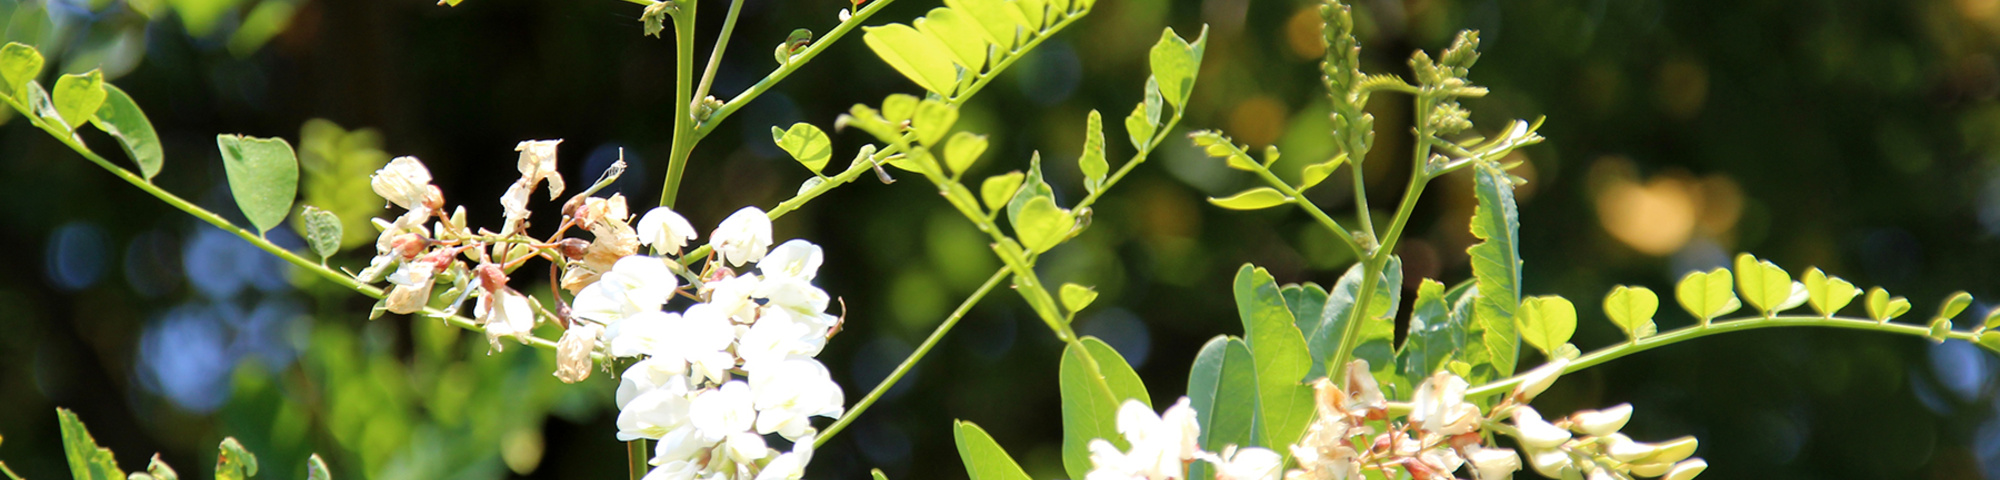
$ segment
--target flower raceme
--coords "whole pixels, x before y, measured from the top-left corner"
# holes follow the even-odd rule
[[[656,447],[646,478],[657,480],[795,480],[802,476],[818,434],[814,417],[837,418],[845,413],[845,393],[816,358],[841,320],[827,313],[831,296],[813,284],[825,255],[819,246],[797,238],[774,246],[770,217],[750,206],[730,214],[709,235],[712,257],[689,268],[678,259],[700,235],[688,219],[668,208],[654,208],[634,221],[623,196],[590,196],[623,172],[619,163],[592,187],[565,202],[555,236],[543,240],[529,235],[532,195],[546,183],[550,201],[559,198],[566,186],[555,165],[558,140],[522,141],[517,165],[521,176],[499,200],[506,219],[499,232],[466,227],[463,206],[447,216],[444,199],[421,160],[399,157],[371,177],[373,191],[406,212],[392,221],[378,219],[377,255],[356,278],[370,282],[388,280],[391,286],[376,310],[448,317],[472,299],[472,316],[498,351],[508,337],[526,343],[545,319],[562,326],[555,376],[572,384],[589,377],[597,355],[638,359],[621,373],[616,394],[618,440],[652,439]],[[509,275],[533,257],[550,260],[554,309],[509,286]],[[1261,469],[1262,456],[1234,451],[1238,473]],[[1169,453],[1174,466],[1194,446],[1193,436],[1182,435]],[[1179,414],[1152,423],[1193,422],[1192,410]],[[1150,426],[1147,435],[1166,438],[1181,434]],[[563,237],[571,231],[589,232],[589,239]],[[683,306],[673,303],[680,296],[694,300]]]

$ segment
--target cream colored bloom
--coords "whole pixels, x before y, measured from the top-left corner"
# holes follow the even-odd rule
[[[424,204],[424,198],[428,193],[432,178],[426,167],[415,157],[405,156],[395,158],[371,176],[370,183],[375,193],[392,203],[407,210],[415,210]]]
[[[1522,467],[1521,459],[1514,450],[1506,448],[1490,448],[1477,445],[1467,446],[1467,461],[1472,464],[1473,470],[1477,473],[1476,480],[1508,480],[1514,472],[1519,471]]]
[[[1523,405],[1513,411],[1512,416],[1518,433],[1516,436],[1524,448],[1533,451],[1555,449],[1571,438],[1570,432],[1546,422],[1533,408]]]
[[[793,239],[783,243],[770,251],[767,256],[760,261],[757,267],[760,273],[767,279],[785,278],[812,281],[823,262],[823,250],[817,245],[803,239]]]
[[[754,480],[802,480],[804,467],[809,463],[814,452],[813,445],[816,439],[813,435],[808,435],[797,440],[794,444],[792,451],[780,455],[764,466],[763,470],[758,473]]]
[[[656,207],[642,216],[637,226],[637,234],[641,244],[650,246],[667,255],[679,255],[684,247],[697,237],[698,233],[685,218],[667,207]]]
[[[1571,425],[1573,430],[1589,435],[1602,436],[1618,432],[1629,420],[1633,411],[1633,407],[1628,403],[1601,410],[1586,410],[1573,413]]]
[[[500,337],[511,337],[525,344],[531,330],[537,324],[538,316],[527,298],[519,293],[508,289],[489,294],[480,295],[475,308],[479,314],[478,321],[482,323],[494,350],[501,350]]]
[[[395,273],[389,275],[388,280],[394,285],[385,298],[387,311],[400,314],[410,314],[421,310],[428,305],[437,268],[436,264],[425,261],[405,262]]]
[[[1564,474],[1575,470],[1576,466],[1573,459],[1566,451],[1552,448],[1545,450],[1533,450],[1529,451],[1530,464],[1537,473],[1548,478],[1565,478]]]
[[[1463,379],[1444,371],[1439,371],[1419,386],[1412,400],[1412,410],[1409,415],[1410,420],[1424,430],[1445,435],[1455,435],[1473,431],[1477,427],[1480,417],[1478,408],[1464,400],[1468,383]]]
[[[760,261],[766,254],[772,243],[772,228],[770,218],[760,209],[754,206],[743,208],[732,214],[719,224],[710,237],[710,244],[714,253],[730,265],[742,265]]]
[[[1549,388],[1571,361],[1566,358],[1558,358],[1540,366],[1524,375],[1522,382],[1518,384],[1513,394],[1518,398],[1525,400],[1531,400]]]
[[[1707,467],[1706,462],[1699,458],[1694,458],[1677,463],[1673,467],[1663,478],[1666,480],[1689,480],[1695,477],[1704,471]]]
[[[575,383],[585,380],[591,375],[593,363],[591,355],[594,351],[603,328],[595,324],[578,322],[568,329],[557,343],[557,353],[558,367],[554,375],[565,383]]]
[[[556,156],[557,146],[562,142],[561,138],[554,140],[534,140],[521,142],[516,146],[519,153],[518,168],[524,179],[529,185],[529,190],[533,189],[536,183],[546,180],[549,185],[549,198],[554,201],[565,189],[565,182],[556,167]]]
[[[1279,480],[1284,459],[1277,453],[1267,449],[1255,447],[1239,449],[1233,445],[1226,448],[1222,455],[1214,461],[1215,473],[1215,480]]]

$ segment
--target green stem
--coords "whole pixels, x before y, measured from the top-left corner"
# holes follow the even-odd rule
[[[692,135],[694,123],[691,110],[691,84],[693,80],[693,42],[696,13],[698,1],[682,1],[677,3],[680,9],[672,15],[676,41],[675,99],[674,126],[668,167],[659,204],[671,208],[675,202],[685,165],[697,139]]]
[[[717,70],[721,61],[737,20],[743,0],[732,0],[717,40],[696,91],[692,96],[692,102],[700,102],[707,97]],[[691,104],[690,109],[697,106]]]
[[[1265,168],[1260,167],[1255,173],[1264,179],[1272,187],[1293,200],[1299,208],[1330,231],[1348,247],[1359,258],[1366,258],[1372,253],[1367,250],[1353,237],[1351,232],[1333,219],[1300,192]]]
[[[1397,285],[1377,285],[1383,269],[1391,256],[1428,181],[1432,178],[1425,171],[1425,161],[1429,156],[1433,131],[1427,127],[1429,113],[1433,108],[1434,100],[1428,95],[1421,93],[1417,95],[1415,118],[1416,129],[1410,181],[1389,226],[1388,235],[1378,238],[1365,262],[1358,294],[1343,333],[1328,370],[1336,382],[1344,380],[1345,369],[1336,368],[1347,363],[1360,342],[1360,331],[1377,288],[1401,288]],[[1357,202],[1366,202],[1357,162],[1355,172]],[[1373,237],[1372,225],[1368,225],[1366,203],[1359,203],[1365,228],[1370,226],[1369,235]]]
[[[1776,316],[1767,318],[1756,317],[1714,322],[1706,326],[1694,325],[1629,342],[1619,343],[1576,358],[1565,368],[1564,373],[1575,372],[1643,351],[1715,334],[1778,327],[1822,327],[1870,331],[1922,337],[1930,337],[1929,327],[1891,323],[1879,323],[1873,320],[1837,317],[1799,316]],[[1527,373],[1468,389],[1467,397],[1480,397],[1506,392],[1521,382]],[[1946,338],[1970,341],[1976,340],[1976,336],[1969,332],[1951,331]]]
[[[896,369],[819,436],[814,443],[815,448],[824,445],[828,440],[841,431],[863,412],[867,410],[891,388],[940,342],[945,335],[969,312],[970,308],[978,302],[1011,273],[1007,268],[1002,267],[960,304]]]
[[[651,453],[646,446],[646,440],[642,438],[626,442],[628,458],[628,479],[633,480],[642,480],[650,471],[651,467],[649,462]]]
[[[711,115],[708,120],[697,126],[694,132],[696,138],[703,138],[726,118],[745,105],[773,87],[824,51],[871,16],[896,0],[874,0],[871,4],[859,10],[846,21],[841,23],[823,37],[814,42],[804,50],[793,56],[792,60],[778,68],[743,92],[726,102]]]

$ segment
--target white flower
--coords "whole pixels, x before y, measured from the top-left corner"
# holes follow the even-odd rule
[[[694,480],[700,475],[700,466],[686,460],[677,460],[656,466],[645,475],[642,480]]]
[[[766,311],[738,340],[736,354],[744,360],[745,365],[781,360],[791,356],[814,357],[821,351],[826,342],[827,326],[800,321],[794,315],[780,309]]]
[[[1278,480],[1283,467],[1283,458],[1277,453],[1267,449],[1254,447],[1239,449],[1233,445],[1226,448],[1219,462],[1214,462],[1216,480]]]
[[[1477,426],[1479,415],[1477,407],[1464,401],[1465,392],[1469,385],[1465,380],[1444,371],[1439,371],[1421,384],[1414,395],[1410,420],[1420,424],[1423,430],[1448,435],[1455,435],[1470,432]]]
[[[761,288],[762,280],[755,274],[744,273],[730,278],[708,282],[703,284],[708,304],[715,307],[726,317],[748,322],[757,318],[756,311],[758,305],[753,299],[753,294]]]
[[[783,309],[787,309],[802,315],[810,315],[825,311],[830,303],[830,299],[827,293],[802,279],[790,277],[764,278],[757,285],[754,297],[768,299],[768,304]]]
[[[723,441],[724,450],[732,461],[739,464],[750,464],[770,456],[773,450],[769,448],[760,435],[750,432],[739,432],[730,435]]]
[[[407,314],[422,310],[429,302],[437,265],[427,261],[413,261],[404,263],[396,272],[388,276],[388,280],[395,285],[385,296],[387,310],[394,313]]]
[[[591,374],[593,363],[591,355],[595,350],[598,339],[602,332],[602,327],[595,324],[579,322],[567,330],[557,343],[557,353],[558,367],[554,375],[566,383],[576,383],[587,379]]]
[[[674,430],[688,424],[692,414],[692,403],[684,393],[665,388],[648,391],[633,399],[622,408],[616,422],[619,429],[616,437],[621,441],[630,441],[638,438],[661,439]]]
[[[1515,389],[1513,394],[1524,401],[1531,400],[1549,388],[1571,361],[1566,358],[1557,358],[1525,374],[1522,380]]]
[[[1669,472],[1664,476],[1664,480],[1688,480],[1694,478],[1706,469],[1707,465],[1705,461],[1699,458],[1693,458],[1675,464]]]
[[[555,200],[565,188],[564,180],[556,170],[556,150],[562,139],[554,140],[535,140],[519,142],[516,149],[520,154],[517,167],[527,182],[529,190],[533,190],[535,184],[545,179],[549,184],[549,199]]]
[[[783,243],[770,251],[757,265],[758,270],[766,279],[787,278],[809,281],[815,278],[817,272],[823,262],[823,252],[820,247],[808,241],[800,239],[794,239]]]
[[[743,208],[732,214],[720,223],[710,237],[710,244],[714,253],[731,265],[743,265],[761,260],[766,254],[772,243],[771,221],[764,211],[753,206]]]
[[[1527,450],[1536,451],[1554,449],[1570,439],[1570,433],[1545,421],[1533,408],[1523,405],[1513,411],[1512,416],[1518,433],[1517,438]]]
[[[649,462],[655,465],[669,465],[677,461],[688,462],[699,460],[700,456],[714,447],[716,442],[705,440],[693,425],[683,425],[669,431],[656,441],[654,456]],[[703,465],[695,464],[696,471],[700,470]]]
[[[780,455],[764,466],[763,470],[756,476],[754,480],[801,480],[805,466],[809,463],[814,452],[813,445],[816,439],[812,434],[796,440],[792,451]]]
[[[1374,377],[1366,360],[1356,358],[1347,365],[1346,379],[1348,384],[1347,392],[1352,392],[1352,402],[1347,406],[1350,410],[1356,412],[1386,408],[1387,401]]]
[[[405,156],[395,158],[371,176],[370,183],[375,193],[392,203],[407,210],[415,210],[424,205],[424,198],[428,194],[432,178],[426,167],[415,157]]]
[[[695,397],[689,410],[690,422],[706,441],[719,441],[734,433],[748,431],[752,428],[756,413],[752,405],[752,399],[749,387],[743,381],[731,381],[716,389],[703,391]]]
[[[678,279],[666,266],[663,259],[640,255],[633,255],[619,259],[610,271],[578,293],[573,304],[573,316],[608,323],[613,323],[644,311],[657,311],[664,305],[678,286]]]
[[[683,394],[691,389],[690,380],[686,377],[687,367],[686,362],[675,359],[646,359],[638,362],[627,368],[620,376],[621,383],[615,394],[616,405],[622,410],[637,396],[657,389],[669,389]]]
[[[1520,458],[1513,449],[1505,448],[1486,448],[1475,444],[1466,447],[1467,452],[1466,459],[1477,473],[1476,480],[1508,480],[1513,473],[1520,470],[1522,466]]]
[[[697,231],[685,218],[667,207],[656,207],[642,216],[637,226],[640,243],[651,246],[668,255],[679,255],[682,249],[691,241],[697,237]]]
[[[1574,471],[1576,467],[1567,451],[1552,448],[1545,450],[1532,450],[1528,451],[1531,465],[1536,472],[1547,478],[1565,478],[1565,471]]]
[[[813,431],[809,416],[836,418],[843,413],[844,393],[837,383],[833,381],[824,365],[810,358],[792,357],[765,363],[750,363],[745,365],[753,398],[753,407],[759,411],[755,424],[756,432],[761,434],[778,433],[788,439],[795,441]]]
[[[1086,476],[1088,480],[1111,478],[1144,478],[1155,480],[1184,477],[1183,466],[1185,461],[1193,459],[1201,453],[1198,443],[1199,429],[1195,413],[1186,397],[1182,397],[1176,404],[1168,408],[1164,414],[1156,415],[1140,401],[1131,399],[1122,404],[1117,414],[1116,429],[1124,436],[1131,448],[1121,453],[1110,443],[1101,439],[1094,440],[1089,444],[1094,470]]]
[[[513,337],[524,344],[532,329],[536,324],[539,318],[527,297],[508,289],[493,294],[481,295],[475,308],[480,314],[478,320],[482,323],[494,349],[501,350],[500,337]],[[497,296],[498,301],[491,299]]]
[[[1629,420],[1633,411],[1633,407],[1627,403],[1601,410],[1584,410],[1572,414],[1572,428],[1579,433],[1600,436],[1608,435],[1619,431]]]
[[[727,351],[736,338],[736,329],[719,310],[708,304],[696,304],[683,313],[670,329],[675,334],[675,341],[671,343],[668,350],[662,351],[658,355],[682,358],[691,365],[691,373],[699,380],[722,382],[728,379],[728,370],[735,367],[737,358]]]

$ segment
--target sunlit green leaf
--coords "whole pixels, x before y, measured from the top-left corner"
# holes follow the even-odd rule
[[[85,73],[64,75],[59,77],[52,92],[52,100],[57,112],[64,121],[68,130],[84,124],[93,117],[106,98],[106,92],[103,86],[103,76],[101,71],[95,69]]]
[[[1201,46],[1206,43],[1206,27],[1193,45],[1176,34],[1172,28],[1167,28],[1149,53],[1150,64],[1154,77],[1158,79],[1160,90],[1166,102],[1178,109],[1183,108],[1197,76],[1201,59]]]
[[[1020,186],[1024,178],[1024,173],[1016,171],[989,177],[981,183],[981,197],[989,209],[996,211],[1006,206]]]
[[[1444,296],[1444,285],[1426,277],[1421,282],[1413,305],[1406,340],[1397,355],[1397,363],[1402,377],[1412,379],[1423,378],[1445,367],[1446,363],[1463,353],[1468,340],[1469,325],[1455,322]]]
[[[1733,277],[1727,268],[1717,268],[1709,272],[1692,271],[1680,280],[1676,288],[1676,297],[1680,304],[1692,315],[1704,323],[1716,317],[1735,311],[1742,306],[1734,292]]]
[[[1073,283],[1065,283],[1060,290],[1060,297],[1065,309],[1071,312],[1079,311],[1085,308],[1097,298],[1098,294],[1094,289]]]
[[[816,174],[820,173],[829,162],[832,157],[830,138],[819,128],[810,124],[801,122],[793,125],[788,129],[782,130],[774,126],[771,130],[774,143],[811,171]]]
[[[310,247],[324,260],[337,252],[340,246],[341,239],[344,234],[341,221],[336,214],[307,204],[299,215],[300,227]]]
[[[1314,412],[1312,389],[1302,382],[1310,371],[1312,361],[1303,334],[1299,331],[1275,281],[1267,271],[1247,264],[1240,268],[1232,285],[1238,312],[1246,333],[1245,340],[1254,361],[1265,446],[1277,450],[1286,448],[1302,435]]]
[[[1973,297],[1967,292],[1963,291],[1959,291],[1947,297],[1941,304],[1938,312],[1935,318],[1947,320],[1954,318],[1964,311],[1973,302]]]
[[[1106,158],[1101,116],[1097,110],[1091,110],[1087,118],[1085,144],[1078,161],[1080,170],[1083,175],[1083,183],[1087,192],[1095,193],[1102,189],[1105,179],[1109,172],[1109,167]]]
[[[2000,307],[1996,307],[1988,309],[1987,313],[1982,322],[1982,329],[1992,329],[1996,327],[2000,327]]]
[[[127,475],[117,466],[115,458],[109,449],[99,447],[81,420],[69,409],[57,408],[62,441],[62,446],[70,471],[76,480],[124,480]]]
[[[921,99],[917,96],[904,93],[897,93],[887,96],[882,104],[881,114],[885,120],[891,123],[902,123],[910,120],[915,114]]]
[[[1281,288],[1281,293],[1288,307],[1292,312],[1297,326],[1303,334],[1310,338],[1310,332],[1316,326],[1328,298],[1328,292],[1323,288],[1311,282],[1306,283],[1286,285]]]
[[[925,99],[919,103],[912,118],[912,129],[916,132],[918,141],[922,144],[928,146],[933,146],[945,138],[945,133],[949,132],[959,117],[959,113],[957,109],[943,102],[931,99]]]
[[[1146,118],[1144,114],[1145,105],[1135,105],[1134,111],[1125,118],[1125,125],[1129,139],[1136,150],[1145,150],[1157,132],[1157,126]]]
[[[1367,359],[1374,370],[1393,370],[1394,316],[1400,302],[1400,288],[1393,287],[1403,284],[1400,258],[1392,254],[1375,280],[1376,284],[1363,323],[1359,328],[1360,338],[1354,352],[1355,357]],[[1357,262],[1350,267],[1329,291],[1323,308],[1310,331],[1304,331],[1312,361],[1307,379],[1314,379],[1328,375],[1327,367],[1339,368],[1339,365],[1327,365],[1346,332],[1359,296],[1365,262]]]
[[[1063,435],[1062,451],[1064,469],[1074,478],[1083,478],[1092,468],[1087,444],[1094,439],[1106,439],[1122,450],[1130,447],[1117,431],[1116,412],[1126,400],[1136,400],[1152,409],[1151,398],[1137,375],[1121,355],[1096,337],[1085,337],[1080,340],[1081,350],[1074,344],[1064,349],[1059,368],[1059,388],[1062,401]],[[1092,375],[1092,364],[1099,375]]]
[[[1025,247],[1034,253],[1044,252],[1061,242],[1075,222],[1074,216],[1070,211],[1056,207],[1050,197],[1037,196],[1028,200],[1022,209],[1014,224],[1017,237]]]
[[[1258,439],[1259,419],[1258,381],[1251,352],[1241,339],[1225,336],[1217,336],[1206,343],[1199,351],[1189,372],[1188,391],[1191,406],[1196,412],[1199,428],[1199,443],[1204,451],[1219,451],[1230,445],[1240,446],[1261,445]],[[1213,468],[1204,461],[1190,466],[1190,478],[1211,478],[1207,473]]]
[[[225,135],[217,136],[217,143],[222,155],[229,185],[237,204],[260,234],[280,224],[289,212],[295,198],[299,172],[296,157],[289,143],[280,138],[263,139],[238,135]]]
[[[1745,252],[1735,258],[1735,273],[1737,282],[1742,292],[1743,299],[1769,316],[1777,314],[1782,310],[1780,306],[1788,300],[1792,292],[1790,276],[1783,269],[1768,261],[1762,261]]]
[[[214,477],[218,480],[241,480],[256,475],[259,469],[256,457],[245,449],[234,437],[227,437],[220,444]]]
[[[885,474],[879,469],[871,469],[871,476],[873,480],[888,480]]]
[[[1303,170],[1301,183],[1297,188],[1301,191],[1317,185],[1334,172],[1347,161],[1347,155],[1342,153],[1325,162],[1306,166]]]
[[[18,42],[11,42],[0,48],[0,79],[4,79],[4,92],[14,96],[18,94],[26,83],[37,78],[44,64],[44,58],[35,48]]]
[[[1630,287],[1621,285],[1616,287],[1604,300],[1605,313],[1613,323],[1626,333],[1631,340],[1637,340],[1656,333],[1657,329],[1653,321],[1658,305],[1658,296],[1648,288],[1637,286]]]
[[[1005,0],[945,0],[945,5],[964,14],[977,22],[986,36],[988,41],[996,46],[1002,54],[1013,51],[1018,42],[1017,37],[1022,33],[1031,33],[1035,31],[1020,11],[1006,4]]]
[[[334,480],[328,467],[323,459],[316,453],[308,458],[307,468],[308,480]]]
[[[961,174],[978,160],[988,148],[989,144],[987,136],[961,131],[953,134],[946,144],[944,151],[945,162],[953,172]]]
[[[1038,197],[1047,197],[1053,200],[1054,194],[1053,188],[1045,181],[1040,164],[1039,152],[1035,152],[1030,159],[1030,165],[1025,177],[1016,191],[1008,201],[1007,210],[1008,217],[1010,222],[1018,222],[1021,210],[1029,200]]]
[[[1027,20],[1029,29],[1033,31],[1040,31],[1047,19],[1046,11],[1048,0],[1010,0],[1008,3],[1021,13],[1023,18]]]
[[[1519,252],[1519,226],[1518,213],[1513,194],[1514,185],[1507,173],[1496,166],[1480,162],[1474,166],[1474,193],[1478,204],[1471,222],[1471,233],[1483,242],[1467,249],[1479,294],[1473,310],[1475,324],[1484,332],[1482,339],[1498,376],[1512,376],[1518,357],[1518,335],[1515,331],[1523,262]]]
[[[978,72],[984,67],[988,50],[988,42],[977,20],[969,17],[956,10],[944,7],[933,8],[925,17],[916,19],[913,23],[916,29],[936,39],[951,51],[953,61],[969,72]]]
[[[877,27],[864,27],[863,40],[882,60],[900,73],[928,91],[947,96],[951,94],[957,82],[957,71],[953,64],[951,50],[938,40],[905,24],[890,24]]]
[[[1290,203],[1292,199],[1270,187],[1257,187],[1226,198],[1209,198],[1211,203],[1221,207],[1236,210],[1256,210]]]
[[[1806,272],[1803,282],[1808,292],[1810,301],[1815,310],[1823,316],[1830,317],[1850,303],[1852,299],[1860,294],[1860,290],[1850,283],[1840,278],[1826,275],[1818,268],[1811,268]]]
[[[1902,297],[1891,297],[1883,288],[1875,287],[1870,289],[1867,295],[1867,309],[1871,318],[1879,322],[1886,322],[1907,313],[1911,307],[1909,301]]]
[[[962,421],[954,421],[954,436],[959,454],[971,480],[1029,480],[1030,478],[1007,452],[981,428],[972,422]],[[878,469],[874,475],[881,476]]]
[[[93,125],[118,139],[127,154],[138,166],[142,177],[150,181],[161,169],[163,162],[163,151],[155,129],[137,104],[122,89],[107,83],[102,85],[106,95],[101,105],[90,119]]]
[[[1551,358],[1555,358],[1557,348],[1568,342],[1576,327],[1576,315],[1574,305],[1569,301],[1559,296],[1541,296],[1524,299],[1520,308],[1520,330],[1522,338]]]
[[[1260,169],[1261,165],[1251,159],[1241,146],[1235,145],[1231,139],[1217,131],[1205,130],[1191,133],[1190,137],[1196,146],[1203,147],[1205,153],[1211,157],[1225,159],[1225,164],[1231,168],[1247,171],[1256,171]]]

